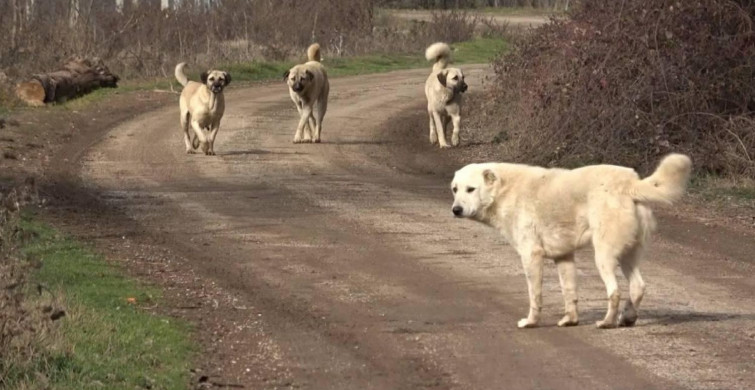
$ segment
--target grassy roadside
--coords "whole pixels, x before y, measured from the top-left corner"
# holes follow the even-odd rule
[[[326,57],[323,62],[327,69],[329,76],[334,77],[386,72],[404,69],[412,69],[430,67],[424,57],[424,52],[414,54],[380,54],[350,57]],[[63,109],[77,110],[114,94],[146,90],[181,90],[173,78],[157,78],[159,79],[130,81],[123,82],[117,89],[99,89],[89,94],[57,106]],[[220,64],[217,68],[227,70],[232,76],[234,85],[241,83],[247,83],[282,79],[283,73],[297,63],[293,61],[284,61],[280,62],[255,62],[228,64]],[[496,56],[508,48],[507,42],[501,38],[476,38],[476,39],[451,45],[455,50],[453,56],[456,64],[465,64],[488,63]],[[199,80],[199,69],[188,69],[190,79]]]
[[[30,336],[32,340],[20,340],[20,344],[35,353],[0,355],[0,387],[7,389],[81,389],[96,388],[119,389],[152,388],[168,389],[187,388],[190,364],[196,352],[190,341],[190,329],[187,325],[171,318],[150,314],[142,308],[151,305],[160,299],[160,291],[124,277],[122,271],[82,244],[65,237],[51,228],[26,217],[20,223],[21,231],[30,238],[20,249],[22,257],[39,260],[42,265],[32,276],[32,282],[46,287],[41,294],[30,290],[31,306],[43,307],[52,303],[66,312],[64,317]]]

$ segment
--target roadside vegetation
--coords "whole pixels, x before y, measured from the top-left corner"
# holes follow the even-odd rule
[[[123,276],[122,270],[108,262],[85,245],[64,236],[48,226],[35,222],[32,214],[21,215],[24,203],[36,201],[33,187],[27,185],[1,195],[0,248],[0,388],[12,390],[31,389],[84,389],[187,388],[189,381],[189,370],[195,351],[190,338],[190,327],[180,321],[150,313],[148,308],[159,303],[160,291]]]
[[[749,187],[747,178],[755,177],[755,62],[755,44],[752,39],[755,7],[752,3],[715,0],[692,2],[629,0],[617,4],[598,0],[582,0],[573,7],[568,17],[543,26],[513,43],[511,50],[493,61],[495,77],[488,94],[480,99],[485,108],[469,117],[476,121],[472,126],[487,132],[489,141],[499,143],[498,152],[511,160],[542,165],[571,167],[585,164],[606,162],[639,168],[641,172],[650,172],[663,154],[681,152],[692,156],[698,176],[717,179],[705,181],[710,183],[728,180],[739,186]]]

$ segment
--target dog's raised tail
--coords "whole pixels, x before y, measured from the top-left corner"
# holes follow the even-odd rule
[[[428,61],[434,62],[433,66],[433,70],[438,70],[446,68],[449,63],[451,59],[451,49],[449,45],[442,42],[438,42],[431,45],[426,49],[425,56]]]
[[[658,167],[652,175],[644,179],[637,182],[631,189],[631,195],[636,201],[643,202],[660,203],[671,204],[681,198],[686,190],[692,168],[692,164],[691,160],[688,156],[680,154],[670,154],[663,158]]]
[[[321,62],[321,48],[319,44],[317,43],[313,43],[308,47],[307,52],[308,61],[314,61]]]
[[[186,86],[189,80],[184,71],[185,66],[186,68],[186,64],[187,63],[183,62],[177,65],[175,69],[174,75],[177,80],[181,85]]]

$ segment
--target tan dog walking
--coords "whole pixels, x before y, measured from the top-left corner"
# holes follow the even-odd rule
[[[307,52],[308,62],[295,66],[283,74],[288,86],[291,99],[295,104],[300,116],[293,142],[295,143],[310,142],[319,143],[321,139],[322,124],[327,108],[329,92],[329,83],[327,73],[321,62],[320,46],[316,43],[309,46]]]
[[[225,109],[223,90],[231,81],[231,75],[225,71],[213,70],[206,71],[201,74],[201,83],[190,81],[184,72],[186,63],[179,63],[175,69],[175,77],[184,87],[180,96],[179,104],[180,108],[180,121],[184,136],[186,153],[194,153],[199,146],[206,155],[215,155],[214,144]],[[193,129],[193,138],[190,134],[189,127]],[[206,130],[209,135],[204,135]]]
[[[458,146],[460,139],[459,135],[461,123],[462,94],[467,91],[468,87],[464,79],[464,75],[461,69],[448,67],[451,57],[451,49],[447,43],[437,42],[428,47],[425,54],[427,60],[434,62],[432,71],[426,80],[425,91],[428,103],[429,131],[430,144],[438,143],[441,148],[449,147],[446,141],[445,131],[450,122],[453,127],[451,142],[453,146]]]

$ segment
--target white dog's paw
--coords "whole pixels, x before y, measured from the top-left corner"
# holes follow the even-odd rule
[[[454,146],[458,146],[460,142],[459,136],[455,134],[455,135],[452,136],[452,145]]]
[[[575,326],[579,324],[579,322],[577,318],[569,315],[565,315],[557,324],[557,326],[562,327]]]
[[[517,327],[521,329],[528,328],[532,328],[537,327],[537,323],[535,322],[531,322],[528,318],[524,318],[520,320],[519,320],[517,324]]]
[[[447,144],[442,144],[439,146],[442,150],[443,149],[451,148],[451,146]]]
[[[429,136],[429,140],[432,145],[437,144],[438,142],[438,138],[436,133],[434,132]]]
[[[321,140],[318,136],[317,138],[313,138],[312,142],[315,143],[320,143],[321,141]]]
[[[302,143],[302,139],[299,137],[295,137],[293,141],[294,144],[297,144]]]
[[[186,152],[186,154],[195,154],[196,152],[196,150],[192,149],[187,149]]]
[[[600,329],[612,329],[617,327],[617,326],[616,322],[606,321],[607,320],[596,321],[596,327]]]

